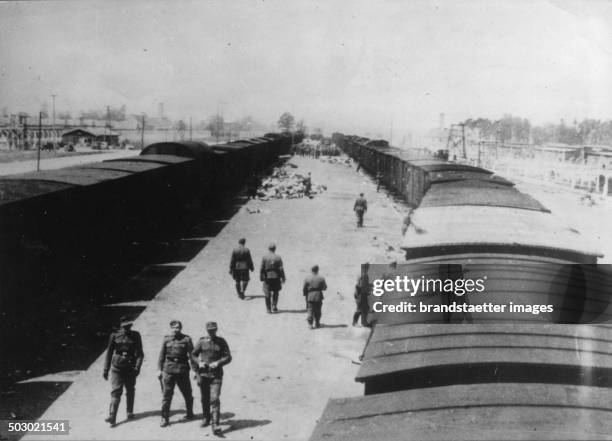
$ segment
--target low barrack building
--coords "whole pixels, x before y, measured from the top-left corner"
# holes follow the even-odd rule
[[[61,135],[63,144],[76,144],[83,143],[91,145],[96,145],[94,144],[105,142],[109,145],[119,145],[119,134],[108,129],[104,128],[94,128],[76,128],[65,131]]]

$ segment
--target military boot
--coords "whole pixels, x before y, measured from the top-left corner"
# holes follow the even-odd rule
[[[242,299],[244,298],[244,296],[242,292],[240,283],[236,283],[235,288],[236,286],[236,291],[239,298]]]
[[[186,414],[183,418],[183,420],[190,420],[194,419],[193,406],[193,398],[186,400]]]
[[[160,427],[167,427],[170,425],[169,420],[169,406],[168,408],[162,407],[161,416]]]
[[[203,420],[201,424],[201,427],[206,427],[211,424],[210,423],[211,418],[210,411],[210,407],[208,406],[203,402],[202,404],[203,414]]]
[[[126,415],[128,420],[130,420],[134,419],[134,412],[133,412],[135,396],[132,394],[126,394]]]
[[[220,435],[222,431],[221,427],[219,425],[219,416],[217,413],[213,413],[212,426],[212,430],[213,434],[218,435]]]
[[[104,420],[110,424],[110,427],[115,427],[116,423],[116,416],[119,405],[119,401],[117,400],[111,400],[111,402],[109,408],[109,416]]]
[[[267,312],[269,313],[273,312],[271,310],[271,302],[269,297],[266,297],[265,300]]]
[[[276,313],[278,310],[277,306],[279,294],[278,292],[277,292],[273,294],[272,304],[273,303],[272,311]]]

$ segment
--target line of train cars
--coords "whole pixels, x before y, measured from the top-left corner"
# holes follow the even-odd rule
[[[91,255],[116,246],[162,235],[166,237],[192,220],[190,216],[212,206],[228,192],[236,191],[252,174],[260,172],[275,162],[279,156],[288,153],[292,142],[291,136],[270,133],[263,137],[209,146],[205,143],[185,141],[156,143],[146,147],[136,156],[58,169],[0,177],[0,290],[4,307],[11,302],[26,302],[33,295],[40,294],[40,279],[45,278],[45,273],[67,271],[61,266],[65,256]],[[296,134],[292,141],[299,143],[302,135]]]
[[[370,319],[373,324],[355,380],[364,384],[364,397],[330,399],[310,439],[332,441],[342,440],[541,439],[608,439],[612,433],[612,313],[610,302],[612,279],[608,265],[595,265],[600,254],[578,231],[567,227],[535,199],[518,191],[511,182],[478,167],[434,159],[420,152],[406,152],[388,146],[386,142],[336,135],[335,142],[373,176],[379,172],[386,187],[402,195],[413,209],[402,247],[406,252],[406,263],[368,265],[369,281],[402,275],[421,280],[483,280],[485,291],[459,296],[458,289],[385,293],[383,304],[396,307],[410,302],[428,312],[379,312],[382,306],[374,307],[383,297],[371,297]],[[506,305],[505,312],[482,312],[470,314],[426,308],[452,303],[465,307],[485,304]],[[534,313],[534,307],[552,305],[552,311]],[[510,305],[530,305],[531,312],[520,309],[510,311]]]

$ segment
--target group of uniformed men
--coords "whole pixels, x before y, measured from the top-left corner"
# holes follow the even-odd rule
[[[194,418],[192,389],[189,375],[190,369],[194,371],[194,377],[200,389],[203,417],[202,428],[212,424],[213,434],[220,434],[220,395],[223,376],[223,366],[231,362],[232,358],[227,342],[216,334],[218,327],[216,322],[207,322],[206,327],[207,335],[201,337],[195,347],[190,336],[182,333],[182,322],[173,319],[170,324],[171,333],[164,337],[158,361],[158,376],[162,392],[161,427],[168,427],[170,407],[175,385],[177,385],[185,400],[186,412],[184,419],[189,420]],[[111,379],[111,400],[108,417],[104,420],[114,427],[123,387],[126,391],[126,408],[128,420],[134,419],[135,382],[140,370],[144,356],[140,334],[132,329],[132,321],[122,317],[119,329],[109,337],[103,374],[105,380]],[[260,269],[260,279],[263,285],[267,313],[278,313],[279,292],[286,280],[282,258],[275,253],[277,247],[273,243],[268,246],[268,252],[262,259]],[[312,329],[319,329],[322,311],[323,293],[327,288],[325,278],[319,274],[319,265],[314,265],[309,276],[305,279],[302,292],[306,302],[308,326]],[[237,296],[244,300],[250,272],[255,271],[250,251],[246,246],[246,241],[243,237],[231,255],[229,273],[234,278]],[[367,315],[369,310],[368,297],[370,289],[367,264],[365,264],[357,281],[354,295],[356,307],[352,323],[355,327],[360,316],[362,326],[369,326]],[[363,227],[363,216],[368,206],[362,192],[354,205],[358,227]]]
[[[168,427],[170,407],[175,385],[177,385],[185,400],[186,408],[185,420],[194,419],[192,389],[189,374],[193,369],[195,379],[200,389],[203,417],[202,428],[212,424],[213,433],[218,435],[222,432],[219,425],[220,415],[220,394],[223,376],[223,366],[231,362],[232,358],[227,342],[216,334],[218,327],[216,322],[210,322],[206,324],[207,335],[202,336],[194,347],[191,337],[182,333],[182,322],[173,319],[170,323],[171,333],[164,337],[158,361],[158,378],[162,389],[161,427]],[[128,421],[135,418],[134,412],[135,384],[144,356],[140,334],[132,329],[132,321],[122,317],[119,330],[110,335],[103,373],[104,380],[108,380],[110,370],[111,388],[111,401],[108,416],[105,421],[115,428],[117,413],[123,388],[126,388],[126,408]]]

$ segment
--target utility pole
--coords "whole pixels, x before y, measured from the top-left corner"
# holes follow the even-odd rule
[[[189,138],[191,142],[192,140],[192,118],[190,115],[189,122]]]
[[[37,163],[37,171],[40,171],[40,155],[41,151],[42,131],[42,112],[39,112],[39,119],[38,138],[38,142]]]
[[[107,104],[107,113],[106,118],[107,116],[106,129],[106,145],[109,150],[110,148],[110,131],[111,129],[110,108]]]
[[[465,138],[465,124],[463,123],[461,123],[462,135],[462,139],[463,157],[465,159],[467,159],[466,147]]]
[[[145,121],[145,115],[143,112],[142,116],[141,129],[141,148],[144,148],[144,139]]]
[[[458,124],[451,124],[449,131],[446,148],[450,156],[450,147],[452,143],[453,152],[456,152],[460,141],[462,145],[462,150],[463,158],[467,160],[465,137],[465,123],[460,123]],[[461,127],[461,140],[456,140],[454,134],[457,127]],[[453,157],[457,156],[453,153]]]
[[[216,142],[219,143],[219,136],[220,128],[219,126],[224,129],[224,124],[221,123],[220,108],[220,106],[226,104],[226,103],[222,101],[218,101],[217,104],[217,112],[216,123],[217,129]]]
[[[219,129],[220,124],[219,113],[219,102],[217,102],[216,122],[216,142],[218,145],[219,141]]]
[[[52,96],[52,130],[54,134],[54,138],[55,136],[55,99],[57,95],[55,94],[50,95]]]
[[[28,132],[27,122],[28,116],[23,116],[23,122],[24,120],[23,126],[23,130],[24,142],[23,147],[24,145],[24,149],[26,149],[28,140],[28,135],[27,130]]]

